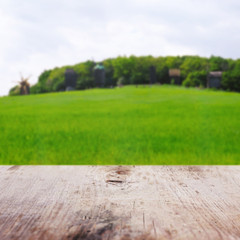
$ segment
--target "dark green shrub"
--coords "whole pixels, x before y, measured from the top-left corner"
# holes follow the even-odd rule
[[[14,87],[10,89],[9,94],[9,96],[15,96],[20,95],[20,89],[19,85],[18,85],[14,86]]]
[[[186,87],[199,87],[206,86],[206,83],[207,75],[206,71],[197,71],[195,72],[189,73],[187,77],[183,82],[182,85]]]
[[[240,92],[240,69],[235,69],[232,71],[228,71],[223,73],[221,85],[223,89],[232,91],[236,91]]]

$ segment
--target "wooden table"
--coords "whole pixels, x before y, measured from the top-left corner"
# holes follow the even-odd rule
[[[178,239],[240,239],[240,166],[235,166],[0,166],[0,239],[28,239],[58,239],[69,240],[86,239],[90,240],[111,239],[129,240]]]

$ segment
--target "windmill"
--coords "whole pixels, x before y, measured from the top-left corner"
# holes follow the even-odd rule
[[[20,94],[22,95],[26,95],[30,93],[30,86],[29,82],[28,82],[31,76],[31,74],[29,77],[25,78],[23,77],[21,73],[20,72],[21,81],[18,82],[20,86]]]

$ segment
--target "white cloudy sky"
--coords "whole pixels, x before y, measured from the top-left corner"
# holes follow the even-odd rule
[[[30,82],[35,84],[39,75],[43,70],[67,64],[73,64],[90,59],[99,60],[120,55],[151,55],[155,56],[178,55],[195,55],[206,56],[215,55],[235,59],[240,57],[240,0],[234,0],[103,0],[99,1],[95,0],[0,0],[0,95],[6,95],[11,87],[19,80],[19,71],[25,76],[32,75]]]

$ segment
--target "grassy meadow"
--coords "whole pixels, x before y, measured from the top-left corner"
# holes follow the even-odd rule
[[[240,94],[218,91],[191,89],[172,86],[166,86],[142,87],[128,86],[123,88],[107,89],[98,89],[79,91],[0,98],[0,164],[127,164],[240,164]]]

